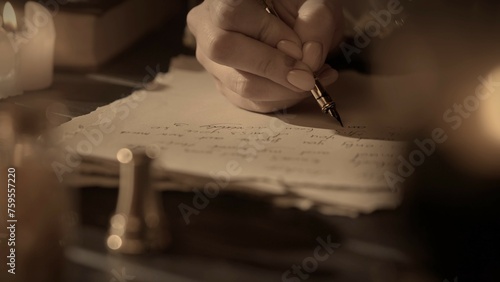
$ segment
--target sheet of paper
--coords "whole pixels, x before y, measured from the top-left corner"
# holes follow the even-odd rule
[[[182,69],[182,62],[174,62],[169,74],[157,78],[155,89],[139,91],[128,97],[101,108],[86,116],[76,118],[60,127],[55,133],[54,138],[61,143],[67,153],[113,160],[118,150],[124,147],[141,147],[158,156],[157,163],[160,170],[201,177],[202,181],[217,183],[223,188],[229,183],[246,187],[259,186],[277,193],[293,193],[299,197],[305,197],[324,204],[335,202],[368,212],[380,206],[393,207],[397,195],[388,190],[383,173],[394,169],[398,156],[404,148],[401,142],[363,138],[370,137],[393,140],[398,138],[401,131],[395,126],[374,126],[370,114],[355,114],[339,102],[339,110],[345,118],[345,128],[340,127],[331,117],[322,114],[316,106],[307,101],[298,107],[268,115],[249,112],[235,107],[216,91],[212,78],[206,71]],[[370,194],[384,196],[367,205]],[[63,163],[74,171],[82,168]],[[64,179],[69,174],[61,170],[60,177]]]

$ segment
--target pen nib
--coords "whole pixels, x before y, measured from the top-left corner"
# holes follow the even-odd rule
[[[331,107],[331,108],[327,110],[328,114],[330,115],[338,121],[343,128],[344,126],[342,120],[338,112],[335,107]]]

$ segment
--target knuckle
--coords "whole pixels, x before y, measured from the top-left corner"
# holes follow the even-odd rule
[[[195,33],[196,29],[200,23],[199,19],[203,17],[203,13],[205,13],[207,8],[206,7],[205,3],[203,3],[193,8],[187,13],[186,20],[187,25],[191,32]]]
[[[241,18],[242,9],[240,7],[244,0],[219,0],[213,1],[210,10],[211,10],[213,20],[216,25],[223,29],[230,30],[236,29]]]
[[[232,50],[232,46],[234,46],[233,37],[228,33],[220,33],[210,37],[208,44],[207,52],[207,56],[212,60],[218,63],[226,65],[228,63],[230,63],[231,54]]]
[[[225,0],[223,1],[216,1],[212,2],[211,10],[213,17],[212,17],[215,24],[219,27],[223,29],[233,29],[238,21],[237,11],[237,6],[233,5],[236,0]]]
[[[246,98],[251,99],[254,95],[254,87],[250,80],[245,77],[241,75],[236,75],[233,79],[234,91],[244,98]]]

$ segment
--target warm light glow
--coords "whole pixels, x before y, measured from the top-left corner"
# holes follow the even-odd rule
[[[131,150],[127,148],[124,148],[120,150],[119,151],[117,154],[117,158],[119,162],[125,164],[130,163],[133,159],[133,154]]]
[[[126,222],[127,220],[125,216],[121,214],[116,214],[111,218],[110,223],[111,221],[111,227],[114,229],[120,230],[124,230],[126,225]],[[122,233],[124,232],[119,232]]]
[[[500,67],[493,71],[490,75],[492,85],[491,85],[494,90],[488,100],[485,102],[481,111],[483,121],[489,135],[497,140],[497,142],[500,142],[500,89],[498,86],[500,83]]]
[[[15,12],[13,7],[10,2],[6,2],[6,3],[3,10],[3,28],[8,31],[13,32],[17,30],[17,20]]]
[[[108,237],[107,242],[107,246],[112,250],[117,250],[121,247],[123,243],[121,238],[119,236],[115,235],[112,235]]]

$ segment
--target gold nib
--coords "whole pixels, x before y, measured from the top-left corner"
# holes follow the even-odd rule
[[[335,107],[336,106],[334,106],[327,110],[327,112],[328,114],[333,117],[339,122],[342,127],[344,127],[342,120],[338,112]]]
[[[336,104],[326,90],[319,81],[320,80],[316,79],[315,88],[311,91],[318,104],[324,113],[326,113],[330,115],[336,119],[341,125],[343,127],[344,127],[340,116],[337,110],[336,109]]]

